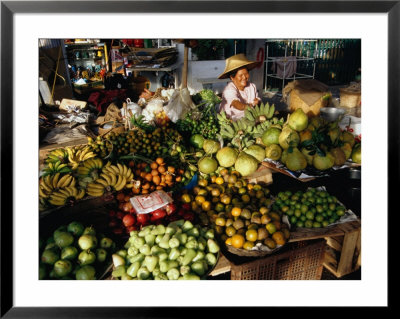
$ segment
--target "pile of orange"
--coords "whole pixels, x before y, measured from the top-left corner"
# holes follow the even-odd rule
[[[182,182],[182,176],[184,173],[184,169],[177,169],[173,166],[167,165],[163,158],[159,157],[156,160],[150,163],[142,162],[136,163],[132,160],[129,164],[130,169],[131,168],[134,173],[135,179],[134,185],[132,188],[132,192],[134,195],[143,194],[147,194],[156,190],[170,189],[177,183]]]

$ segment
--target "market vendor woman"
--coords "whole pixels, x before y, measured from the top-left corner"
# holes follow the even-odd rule
[[[224,72],[218,77],[219,79],[230,78],[231,80],[225,88],[222,94],[222,101],[220,105],[220,112],[225,111],[227,117],[236,120],[242,118],[244,115],[244,110],[248,107],[252,107],[258,104],[261,100],[259,97],[255,84],[249,82],[249,71],[257,66],[258,62],[249,61],[244,54],[237,54],[226,59],[226,64]]]

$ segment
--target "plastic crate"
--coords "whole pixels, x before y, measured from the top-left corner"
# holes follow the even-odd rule
[[[322,239],[323,240],[303,241],[294,243],[284,251],[264,258],[238,265],[231,265],[231,280],[320,280],[322,275],[326,241]]]

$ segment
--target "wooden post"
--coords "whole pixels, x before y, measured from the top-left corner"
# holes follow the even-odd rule
[[[187,86],[187,82],[188,64],[188,49],[189,51],[188,45],[187,47],[185,43],[184,50],[184,64],[182,74],[182,88],[186,88]]]

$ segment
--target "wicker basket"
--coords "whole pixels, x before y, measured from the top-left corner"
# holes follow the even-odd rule
[[[322,273],[326,242],[323,238],[322,240],[296,242],[289,247],[285,251],[264,258],[238,265],[232,264],[231,269],[231,280],[320,280]]]

